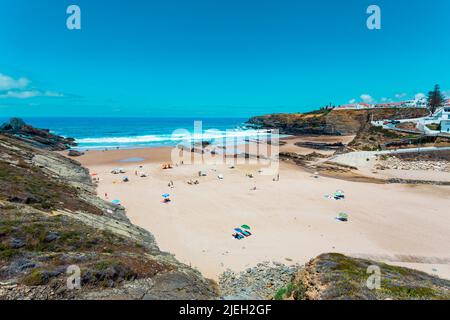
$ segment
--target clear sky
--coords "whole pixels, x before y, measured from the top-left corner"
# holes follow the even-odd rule
[[[202,116],[246,116],[275,112],[290,112],[310,110],[330,103],[343,104],[355,99],[380,101],[410,98],[429,90],[438,82],[444,91],[450,90],[450,0],[304,0],[147,0],[116,1],[112,0],[0,0],[0,116]],[[366,26],[366,9],[372,3],[381,7],[382,30],[369,30]],[[81,30],[68,30],[66,26],[66,7],[76,3],[81,9]]]

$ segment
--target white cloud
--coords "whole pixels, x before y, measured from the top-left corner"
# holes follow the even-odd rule
[[[408,95],[405,93],[397,93],[399,94],[395,94],[395,98],[400,99],[405,97]]]
[[[25,99],[35,97],[40,95],[40,92],[35,90],[30,90],[32,91],[9,91],[5,93],[0,95],[0,98],[10,98]]]
[[[362,94],[360,97],[363,102],[368,103],[373,103],[374,101],[373,97],[368,94]]]
[[[415,95],[415,99],[417,100],[425,98],[427,96],[423,93],[418,93]]]
[[[56,92],[51,91],[48,91],[44,92],[43,96],[50,97],[64,97],[64,94]]]
[[[348,102],[351,104],[354,104],[356,101],[356,99],[352,99]]]
[[[0,98],[7,98],[26,99],[36,97],[64,97],[64,95],[60,93],[52,92],[50,91],[42,92],[38,90],[27,90],[25,91],[9,91],[3,94],[0,94]]]
[[[2,91],[14,89],[22,89],[26,88],[29,84],[30,82],[27,78],[23,78],[15,79],[9,76],[0,73],[0,91]]]
[[[29,79],[23,77],[16,79],[13,78],[4,74],[0,73],[0,98],[7,99],[5,98],[18,99],[26,99],[36,97],[64,97],[64,95],[60,93],[51,91],[42,91],[34,88],[30,88],[29,86],[31,82]]]

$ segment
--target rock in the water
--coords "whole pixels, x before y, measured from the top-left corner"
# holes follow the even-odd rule
[[[29,143],[37,147],[54,151],[60,151],[65,150],[73,146],[76,146],[75,140],[72,138],[67,138],[53,134],[47,129],[43,129],[35,128],[25,123],[22,119],[18,118],[12,118],[7,122],[0,126],[0,133],[6,134],[12,136],[21,140]]]
[[[18,118],[11,118],[9,122],[5,123],[4,124],[0,126],[0,131],[18,131],[22,129],[26,124],[22,119]]]
[[[69,149],[68,156],[72,157],[76,157],[84,155],[84,152],[82,152],[75,150],[71,149],[70,151]]]

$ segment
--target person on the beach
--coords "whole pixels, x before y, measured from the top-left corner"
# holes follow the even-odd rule
[[[108,195],[105,191],[105,198],[108,198]]]

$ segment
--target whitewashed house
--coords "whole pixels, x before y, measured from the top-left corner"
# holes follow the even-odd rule
[[[450,120],[441,120],[440,125],[440,131],[443,133],[449,133],[450,135]]]
[[[447,106],[439,108],[436,112],[435,112],[431,118],[437,120],[450,120],[450,106]]]
[[[425,98],[418,98],[420,99],[416,99],[404,101],[401,103],[402,107],[413,108],[427,108],[427,99]]]

